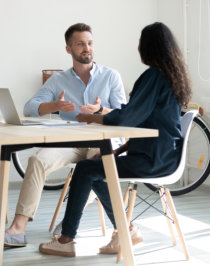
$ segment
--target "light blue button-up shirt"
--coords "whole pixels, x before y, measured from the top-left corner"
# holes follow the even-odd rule
[[[90,72],[90,78],[87,86],[74,71],[73,68],[71,68],[65,71],[58,72],[48,79],[38,92],[28,101],[26,103],[24,107],[24,116],[32,116],[36,117],[39,116],[38,109],[41,103],[45,102],[49,102],[56,101],[61,92],[65,89],[64,99],[73,102],[76,106],[76,110],[69,112],[59,112],[61,119],[68,120],[76,121],[76,115],[81,112],[79,106],[87,104],[93,104],[97,96],[101,99],[102,106],[113,109],[120,108],[122,103],[126,103],[126,99],[123,84],[119,73],[115,70],[106,67],[93,64],[93,68]]]

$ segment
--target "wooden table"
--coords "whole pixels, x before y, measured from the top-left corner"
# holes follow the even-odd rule
[[[142,137],[158,137],[158,130],[145,129],[126,127],[94,125],[87,125],[68,127],[46,127],[44,128],[28,126],[17,126],[1,124],[0,129],[1,164],[0,165],[0,265],[2,265],[5,224],[8,195],[9,174],[11,153],[13,151],[21,150],[32,147],[99,147],[101,150],[102,158],[109,190],[120,241],[123,257],[124,265],[129,266],[135,265],[130,236],[123,203],[121,189],[119,183],[117,170],[114,158],[110,139],[114,137],[123,137],[127,138]]]

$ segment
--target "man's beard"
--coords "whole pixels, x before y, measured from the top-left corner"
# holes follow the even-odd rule
[[[81,56],[76,55],[72,50],[72,55],[74,59],[78,62],[82,64],[88,64],[92,62],[93,56],[94,55],[90,55],[89,57],[84,58]]]

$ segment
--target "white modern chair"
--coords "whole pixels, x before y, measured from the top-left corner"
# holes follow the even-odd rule
[[[172,239],[172,244],[176,246],[176,241],[175,236],[173,230],[172,223],[174,223],[183,248],[186,259],[188,260],[189,256],[185,242],[177,217],[175,208],[169,189],[167,189],[167,185],[175,184],[182,176],[183,172],[184,172],[186,159],[188,139],[193,119],[198,114],[198,110],[189,110],[181,119],[181,131],[184,139],[181,157],[180,162],[175,172],[167,176],[154,178],[120,178],[120,182],[127,182],[136,184],[137,183],[143,183],[150,184],[156,186],[160,196],[165,216],[166,216],[169,229]],[[135,201],[136,189],[135,186],[133,193],[134,197],[131,201],[131,206],[128,207],[127,218],[129,224],[131,219],[131,218]],[[117,258],[117,262],[119,262],[121,257],[121,252],[119,252]],[[145,202],[150,205],[146,200]]]

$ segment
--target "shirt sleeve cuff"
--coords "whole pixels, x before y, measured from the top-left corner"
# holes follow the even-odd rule
[[[30,103],[25,106],[24,109],[24,116],[38,117],[40,116],[38,110],[41,103],[37,102],[35,102],[35,104],[34,102],[32,106]]]

